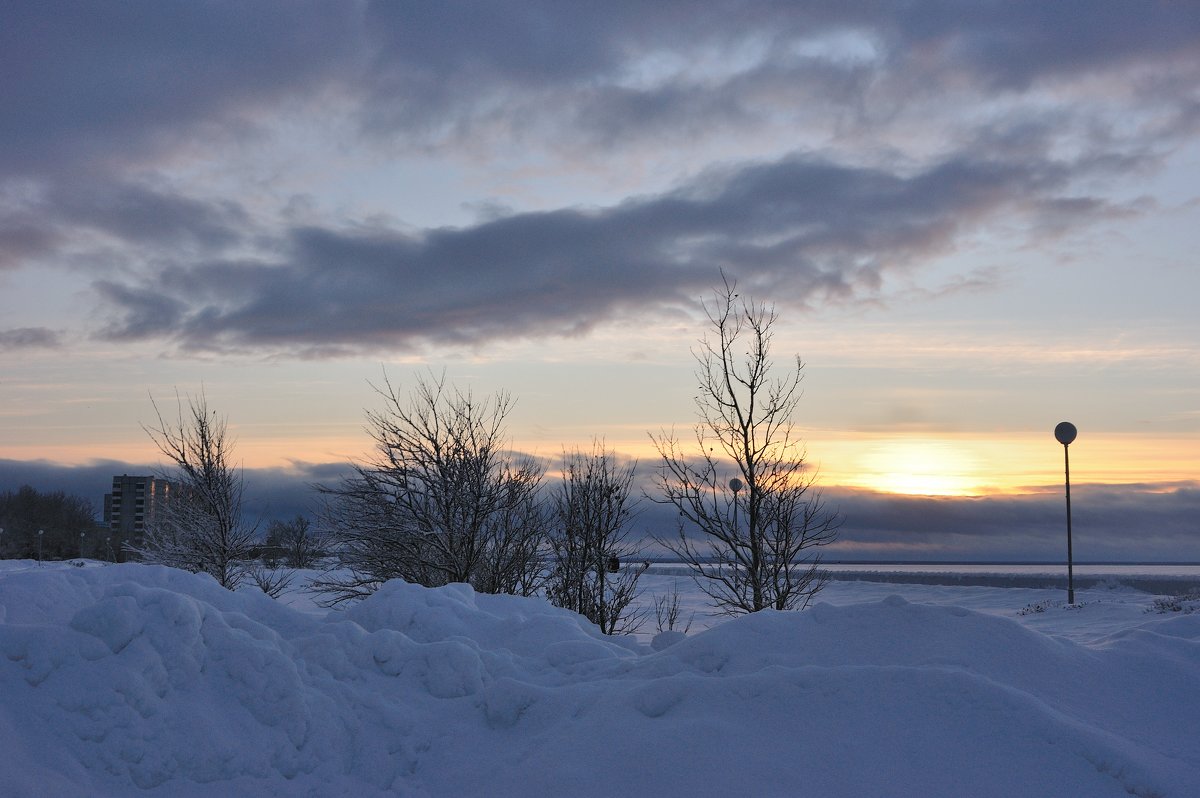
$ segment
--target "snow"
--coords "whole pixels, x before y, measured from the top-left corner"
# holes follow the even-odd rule
[[[817,605],[802,613],[766,612],[726,622],[708,616],[690,581],[665,573],[644,576],[648,595],[678,586],[687,617],[696,612],[691,632],[654,635],[653,622],[637,638],[606,638],[585,620],[535,599],[480,595],[459,584],[433,590],[394,581],[354,607],[327,613],[298,591],[277,602],[249,587],[232,594],[207,577],[141,564],[94,567],[0,563],[0,796],[612,796],[616,795],[893,796],[1192,796],[1200,794],[1200,614],[1148,614],[1153,596],[1118,587],[1079,590],[1075,607],[1064,606],[1061,590],[831,581]]]

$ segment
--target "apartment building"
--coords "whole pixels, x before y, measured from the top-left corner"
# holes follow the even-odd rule
[[[153,521],[156,507],[166,500],[174,486],[170,481],[159,477],[120,475],[113,477],[111,491],[104,496],[104,525],[111,537],[113,545],[118,552],[124,543],[138,544],[147,524]]]

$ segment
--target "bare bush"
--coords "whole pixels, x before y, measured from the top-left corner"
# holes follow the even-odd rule
[[[563,455],[563,476],[552,497],[550,538],[551,566],[546,592],[550,602],[585,616],[607,634],[630,633],[639,629],[645,611],[630,611],[630,606],[638,594],[637,583],[647,565],[620,568],[620,562],[636,555],[636,549],[627,542],[628,525],[636,510],[630,494],[636,464],[621,466],[616,463],[615,455],[595,443],[590,455],[577,451]]]
[[[663,595],[654,597],[654,612],[656,623],[656,632],[661,633],[667,631],[679,631],[687,635],[694,620],[694,612],[680,630],[676,628],[680,626],[682,612],[677,585],[673,584],[670,591]]]
[[[504,423],[513,403],[506,393],[480,401],[470,393],[447,387],[444,375],[419,380],[411,393],[404,397],[385,379],[383,388],[375,388],[384,401],[384,409],[367,413],[368,428],[377,446],[373,460],[353,466],[354,474],[335,487],[320,486],[325,499],[323,518],[338,569],[313,584],[332,603],[367,596],[387,579],[396,578],[428,586],[466,581],[482,592],[510,591],[531,594],[536,588],[542,553],[540,515],[536,510],[543,472],[532,459],[515,457],[507,450]]]
[[[1156,597],[1147,611],[1159,614],[1175,613],[1188,614],[1200,611],[1200,592],[1192,592],[1175,595]]]
[[[285,568],[278,568],[262,562],[253,561],[246,564],[246,574],[249,580],[269,596],[276,599],[289,588],[295,577],[295,572]]]

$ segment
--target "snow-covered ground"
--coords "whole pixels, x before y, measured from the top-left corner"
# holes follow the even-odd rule
[[[432,590],[393,582],[358,606],[327,613],[298,591],[277,602],[252,589],[230,594],[206,577],[141,565],[94,567],[0,563],[0,796],[730,796],[1200,796],[1200,613],[1150,613],[1153,595],[1114,587],[1078,590],[1076,606],[1065,607],[1063,590],[833,581],[805,613],[765,613],[726,622],[709,616],[690,580],[666,572],[645,575],[646,600],[677,585],[692,630],[686,638],[659,651],[648,645],[655,619],[638,639],[606,639],[583,620],[536,599],[477,595],[461,585]]]

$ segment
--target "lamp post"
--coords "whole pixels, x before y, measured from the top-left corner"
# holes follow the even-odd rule
[[[84,555],[84,544],[86,532],[82,531],[80,533],[80,542],[79,555],[82,562]]]
[[[4,528],[0,526],[0,557],[2,557],[4,548],[3,545],[3,538]]]
[[[38,545],[38,560],[39,568],[42,564],[42,543],[44,532],[45,531],[40,529],[37,531]]]
[[[736,540],[738,532],[738,521],[737,516],[739,492],[744,486],[743,482],[739,477],[734,477],[729,480],[728,485],[729,489],[734,493],[733,510],[733,536]],[[738,567],[735,563],[734,568]]]
[[[734,477],[729,480],[728,485],[729,489],[734,493],[733,514],[733,520],[734,532],[736,536],[738,526],[737,521],[738,495],[744,484],[740,478]]]
[[[1069,468],[1069,445],[1077,438],[1077,429],[1072,423],[1064,421],[1055,426],[1054,434],[1057,441],[1063,445],[1064,449],[1065,492],[1067,520],[1067,547],[1068,569],[1068,603],[1074,605],[1072,534],[1071,506]]]
[[[746,486],[744,482],[735,476],[730,481],[730,490],[733,491],[733,539],[737,541],[738,535],[738,493],[742,492],[742,488]],[[732,568],[741,568],[738,564],[734,563]]]
[[[111,544],[111,536],[105,537],[106,546],[110,562],[115,562],[115,558]]]

